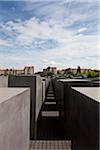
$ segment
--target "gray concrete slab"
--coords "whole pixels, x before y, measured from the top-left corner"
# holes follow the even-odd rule
[[[30,150],[71,150],[71,141],[69,140],[38,140],[36,141],[31,141],[30,148]]]
[[[73,139],[73,149],[78,149],[76,150],[85,149],[89,149],[98,150],[99,148],[99,117],[100,99],[100,95],[98,95],[100,91],[100,88],[98,87],[83,87],[85,88],[79,87],[75,87],[73,88],[72,89],[72,96],[70,100],[71,101],[70,106],[70,123]]]
[[[46,97],[46,100],[54,100],[56,98],[54,97]]]
[[[43,88],[42,82],[42,78],[39,76],[30,76],[22,75],[20,76],[10,76],[9,79],[8,86],[11,87],[29,87],[30,89],[30,108],[31,106],[30,111],[30,138],[32,139],[36,139],[37,127],[37,119],[43,102],[43,96],[45,95],[43,95],[45,88]]]
[[[6,76],[0,76],[0,87],[8,87],[8,77]]]
[[[35,111],[36,109],[35,116],[36,121],[37,119],[39,114],[43,101],[43,93],[46,91],[42,91],[46,89],[43,89],[42,82],[42,78],[40,76],[36,76],[36,84],[35,82],[36,86],[35,88],[35,85],[33,85],[35,89],[36,88],[35,90],[36,92],[36,97],[35,102],[36,100]]]
[[[48,93],[47,96],[54,97],[54,93]]]
[[[88,82],[90,80],[86,79],[59,79],[56,81],[67,82]]]
[[[45,102],[45,105],[53,105],[51,104],[56,105],[56,102]]]
[[[42,81],[42,100],[44,103],[46,92],[46,86],[45,83],[46,85],[45,81]]]
[[[21,89],[15,88],[0,88],[0,149],[3,150],[29,150],[29,137],[30,119],[30,91],[29,89],[19,88]]]
[[[88,97],[99,102],[100,102],[100,87],[73,87],[71,88],[81,93],[82,94],[83,94]]]
[[[0,103],[1,103],[10,99],[11,98],[16,96],[17,95],[18,95],[28,89],[29,88],[24,89],[26,88],[0,88]]]
[[[42,117],[59,117],[59,111],[42,111],[41,113]]]

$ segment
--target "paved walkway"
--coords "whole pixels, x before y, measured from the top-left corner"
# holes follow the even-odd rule
[[[43,107],[41,113],[41,117],[46,117],[47,120],[48,118],[49,117],[59,117],[59,109],[58,111],[57,106],[55,98],[53,89],[52,84],[51,82],[47,93]]]
[[[59,109],[57,105],[53,89],[51,81],[47,92],[47,93],[44,103],[42,107],[40,116],[39,119],[40,117],[38,124],[38,140],[64,140],[64,134],[62,125],[63,125],[61,118],[59,116]]]
[[[62,141],[58,140],[37,140],[35,141],[31,141],[30,148],[31,146],[30,150],[71,150],[71,141],[61,140]]]
[[[71,141],[69,140],[65,140],[63,127],[62,124],[63,124],[61,119],[59,115],[59,109],[57,105],[53,89],[52,84],[51,82],[45,99],[41,112],[40,117],[40,119],[38,123],[39,124],[38,131],[38,140],[32,141],[31,140],[30,146],[30,150],[71,150]]]

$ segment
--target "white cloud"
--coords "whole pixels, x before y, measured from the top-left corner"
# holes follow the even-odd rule
[[[2,46],[11,47],[12,45],[12,43],[6,40],[4,40],[0,39],[0,46]]]
[[[80,33],[86,31],[88,29],[85,27],[83,28],[81,28],[76,32]]]
[[[95,1],[92,0],[63,0],[63,2],[71,2],[75,1],[80,2],[94,2]],[[27,2],[32,2],[31,3],[39,1],[37,2],[44,2],[44,0],[30,0]],[[45,0],[48,2],[55,2],[53,1],[59,2],[61,0]],[[99,0],[95,0],[96,3],[97,2],[99,2]],[[5,1],[12,1],[10,0],[3,0]],[[26,0],[20,0],[22,1],[26,1],[26,2],[28,1]],[[12,0],[15,1],[21,1],[19,0]],[[0,0],[1,2],[2,0]]]
[[[38,66],[46,66],[50,65],[55,66],[62,68],[68,66],[66,67],[77,65],[78,65],[79,62],[82,66],[82,63],[87,66],[88,64],[92,67],[95,64],[94,66],[97,66],[97,62],[94,57],[93,61],[95,59],[94,63],[92,61],[88,63],[89,59],[84,59],[92,55],[93,56],[97,56],[98,54],[98,47],[97,36],[95,35],[86,35],[82,34],[78,35],[74,35],[78,32],[82,33],[80,32],[84,31],[85,33],[86,28],[81,28],[77,31],[71,31],[66,28],[64,28],[56,22],[53,26],[50,26],[49,22],[44,21],[40,23],[36,18],[31,18],[31,19],[24,22],[15,23],[13,22],[8,23],[9,25],[10,31],[14,30],[17,35],[15,40],[12,39],[13,46],[17,45],[17,50],[21,45],[22,49],[22,54],[21,51],[15,52],[17,53],[12,56],[6,56],[11,64],[14,64],[15,61],[19,67],[20,65],[21,64],[26,65],[30,63],[30,64],[34,64],[37,68],[43,68]],[[36,50],[37,51],[32,51],[32,48],[39,44],[39,45],[43,45],[44,41],[35,41],[34,45],[32,45],[32,43],[35,38],[37,38],[45,40],[50,39],[55,40],[62,45],[61,46],[60,48],[58,47],[53,48],[52,50],[48,49],[45,50],[40,52]],[[0,45],[5,46],[11,46],[11,43],[7,41],[0,40]],[[26,44],[27,47],[28,45],[27,50],[24,49]],[[83,58],[84,60],[81,59]],[[44,62],[42,61],[45,60]],[[22,62],[20,63],[17,62]]]
[[[24,21],[19,20],[15,22],[14,21],[10,21],[6,23],[1,24],[1,29],[8,37],[8,41],[6,40],[0,40],[0,45],[3,46],[13,46],[13,51],[15,51],[15,53],[10,54],[10,55],[6,53],[4,54],[0,54],[0,58],[6,57],[7,59],[4,63],[2,62],[1,64],[14,64],[19,67],[24,66],[28,64],[32,64],[36,66],[36,68],[40,69],[43,65],[47,66],[50,65],[60,67],[60,68],[81,65],[93,67],[97,67],[98,65],[97,59],[98,53],[98,42],[97,35],[91,35],[93,34],[87,35],[81,33],[85,33],[88,29],[85,25],[81,24],[80,23],[80,28],[76,29],[71,30],[73,29],[66,28],[70,25],[73,25],[73,23],[79,21],[79,20],[84,22],[88,20],[88,18],[92,16],[92,14],[88,14],[84,12],[83,14],[78,11],[74,13],[70,11],[70,6],[68,6],[68,10],[67,11],[67,7],[63,7],[64,2],[71,2],[72,0],[65,0],[62,2],[61,0],[61,8],[59,4],[57,6],[53,4],[42,8],[39,10],[40,16],[44,15],[45,13],[46,17],[47,18],[41,21],[35,17],[32,17],[31,19]],[[49,39],[54,40],[58,43],[59,43],[60,46],[56,46],[50,50],[47,45],[46,49],[44,45],[46,42],[44,41],[49,40]],[[43,51],[38,51],[37,47],[42,47]],[[84,0],[77,0],[81,2]],[[30,6],[28,6],[28,9],[30,9]],[[31,6],[31,10],[32,8],[34,6]],[[95,56],[96,57],[91,57],[91,56]],[[67,14],[66,16],[64,15]],[[39,39],[41,40],[36,40]]]
[[[43,67],[45,68],[49,66],[54,67],[59,67],[60,64],[61,66],[60,62],[59,62],[55,60],[51,60],[51,58],[49,61],[49,57],[48,59],[43,59],[43,65],[44,63]]]
[[[10,36],[14,37],[14,41],[12,38],[14,44],[23,46],[27,45],[28,46],[32,45],[33,40],[36,38],[37,38],[41,39],[46,40],[50,39],[55,40],[60,43],[67,42],[69,40],[73,33],[72,32],[65,29],[63,29],[62,25],[60,25],[56,22],[55,22],[52,27],[50,22],[42,21],[43,22],[39,22],[39,20],[35,18],[31,18],[31,19],[26,21],[22,23],[22,22],[15,23],[11,21],[7,23],[2,27],[4,31],[4,32],[8,32],[6,33],[11,35]]]
[[[22,29],[20,32],[20,36],[19,34],[17,38],[17,42],[19,42],[19,43],[24,45],[28,45],[32,44],[32,42],[34,38],[45,39],[49,38],[49,37],[51,30],[48,24],[49,23],[43,22],[39,23],[39,21],[35,18],[31,18],[31,19],[25,22],[23,26],[22,24],[20,28]]]

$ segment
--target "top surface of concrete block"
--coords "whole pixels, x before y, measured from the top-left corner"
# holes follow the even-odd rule
[[[94,100],[99,102],[100,104],[100,87],[83,87],[85,88],[80,87],[74,88],[75,87],[71,88],[79,92],[80,93],[81,93],[86,96],[92,98]]]
[[[18,95],[23,92],[29,89],[27,88],[0,88],[0,103],[1,103],[17,95]]]
[[[91,82],[96,83],[100,84],[100,81],[93,81]]]
[[[89,82],[89,80],[83,79],[60,79],[57,81],[66,82]]]
[[[0,87],[4,88],[2,87],[8,87],[8,77],[6,76],[0,76]]]

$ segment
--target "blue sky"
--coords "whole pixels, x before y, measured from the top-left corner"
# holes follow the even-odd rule
[[[11,1],[7,1],[3,0],[5,1],[0,1],[0,68],[22,68],[26,65],[35,65],[35,71],[39,71],[48,66],[56,66],[59,68],[76,67],[79,65],[86,68],[95,68],[100,69],[99,64],[99,47],[98,45],[99,41],[98,39],[100,19],[99,18],[99,9],[100,5],[99,1],[87,0],[48,0],[18,1],[15,0]]]

